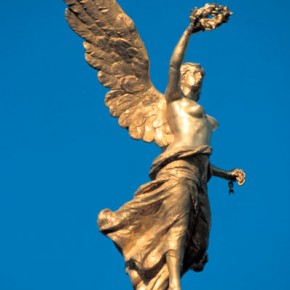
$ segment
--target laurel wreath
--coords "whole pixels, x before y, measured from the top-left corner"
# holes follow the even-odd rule
[[[190,18],[190,22],[193,23],[194,27],[194,31],[207,30],[211,30],[216,29],[216,28],[229,20],[229,18],[233,13],[228,10],[230,9],[226,6],[220,5],[213,3],[215,4],[207,4],[203,7],[198,9],[198,8],[193,9],[191,12]]]

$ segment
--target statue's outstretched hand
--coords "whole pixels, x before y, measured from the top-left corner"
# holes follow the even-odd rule
[[[224,6],[216,4],[206,4],[204,7],[200,8],[196,8],[191,11],[190,18],[190,23],[192,24],[193,28],[193,33],[200,31],[208,30],[208,31],[216,29],[216,28],[229,20],[229,17],[233,14],[229,10],[227,6]]]
[[[237,181],[238,183],[238,185],[243,185],[245,183],[245,179],[246,175],[244,171],[241,169],[233,169],[233,170],[229,172],[230,178],[233,181]]]

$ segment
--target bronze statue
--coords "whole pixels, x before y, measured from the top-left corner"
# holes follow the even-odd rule
[[[204,70],[199,64],[191,63],[182,64],[190,37],[197,32],[214,29],[228,21],[231,14],[227,7],[215,4],[206,4],[203,8],[191,10],[189,24],[180,39],[170,60],[169,77],[165,95],[156,90],[149,78],[149,59],[143,43],[132,21],[123,11],[115,0],[64,0],[69,6],[66,12],[66,18],[72,29],[85,39],[84,46],[86,50],[85,58],[92,67],[98,70],[98,77],[101,83],[111,89],[106,95],[105,102],[112,116],[118,117],[120,126],[127,128],[131,137],[149,142],[155,142],[164,152],[154,160],[150,173],[151,181],[141,187],[136,191],[133,199],[114,212],[108,209],[101,211],[98,218],[99,230],[112,240],[125,259],[127,272],[135,289],[144,290],[181,289],[180,278],[187,270],[201,271],[207,261],[207,251],[210,226],[210,207],[207,192],[207,182],[212,175],[229,180],[231,188],[233,180],[243,185],[245,179],[245,173],[239,169],[228,171],[219,169],[208,162],[211,152],[210,141],[212,133],[218,126],[217,121],[205,113],[204,109],[198,104],[204,74]]]

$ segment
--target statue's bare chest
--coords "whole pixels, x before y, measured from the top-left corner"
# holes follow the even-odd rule
[[[194,102],[190,100],[183,100],[180,105],[182,110],[187,114],[192,117],[197,118],[206,118],[206,116],[204,108],[195,102]]]
[[[170,124],[170,118],[173,122],[174,119],[177,124],[178,124],[182,123],[183,125],[187,124],[187,126],[190,125],[200,127],[200,126],[204,127],[204,126],[208,128],[209,129],[215,130],[218,124],[216,120],[212,117],[207,115],[205,112],[204,108],[196,102],[189,99],[184,98],[173,103],[172,102],[168,117]]]
[[[178,115],[183,117],[184,118],[205,119],[206,119],[206,116],[205,111],[202,106],[201,106],[197,103],[194,101],[187,99],[184,98],[184,99],[179,100],[172,104],[172,113],[174,114],[178,114]]]

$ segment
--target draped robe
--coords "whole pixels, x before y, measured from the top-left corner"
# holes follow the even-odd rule
[[[180,253],[181,275],[190,269],[197,271],[201,271],[207,261],[207,251],[210,226],[210,208],[207,191],[207,182],[210,177],[209,162],[209,157],[211,153],[211,146],[203,145],[195,148],[185,147],[180,147],[172,151],[166,151],[154,160],[149,174],[151,181],[141,186],[135,193],[133,199],[114,212],[108,209],[101,210],[98,220],[99,230],[112,240],[125,259],[127,272],[131,279],[134,289],[141,290],[168,290],[169,275],[166,260],[166,254],[169,250],[174,253]]]

